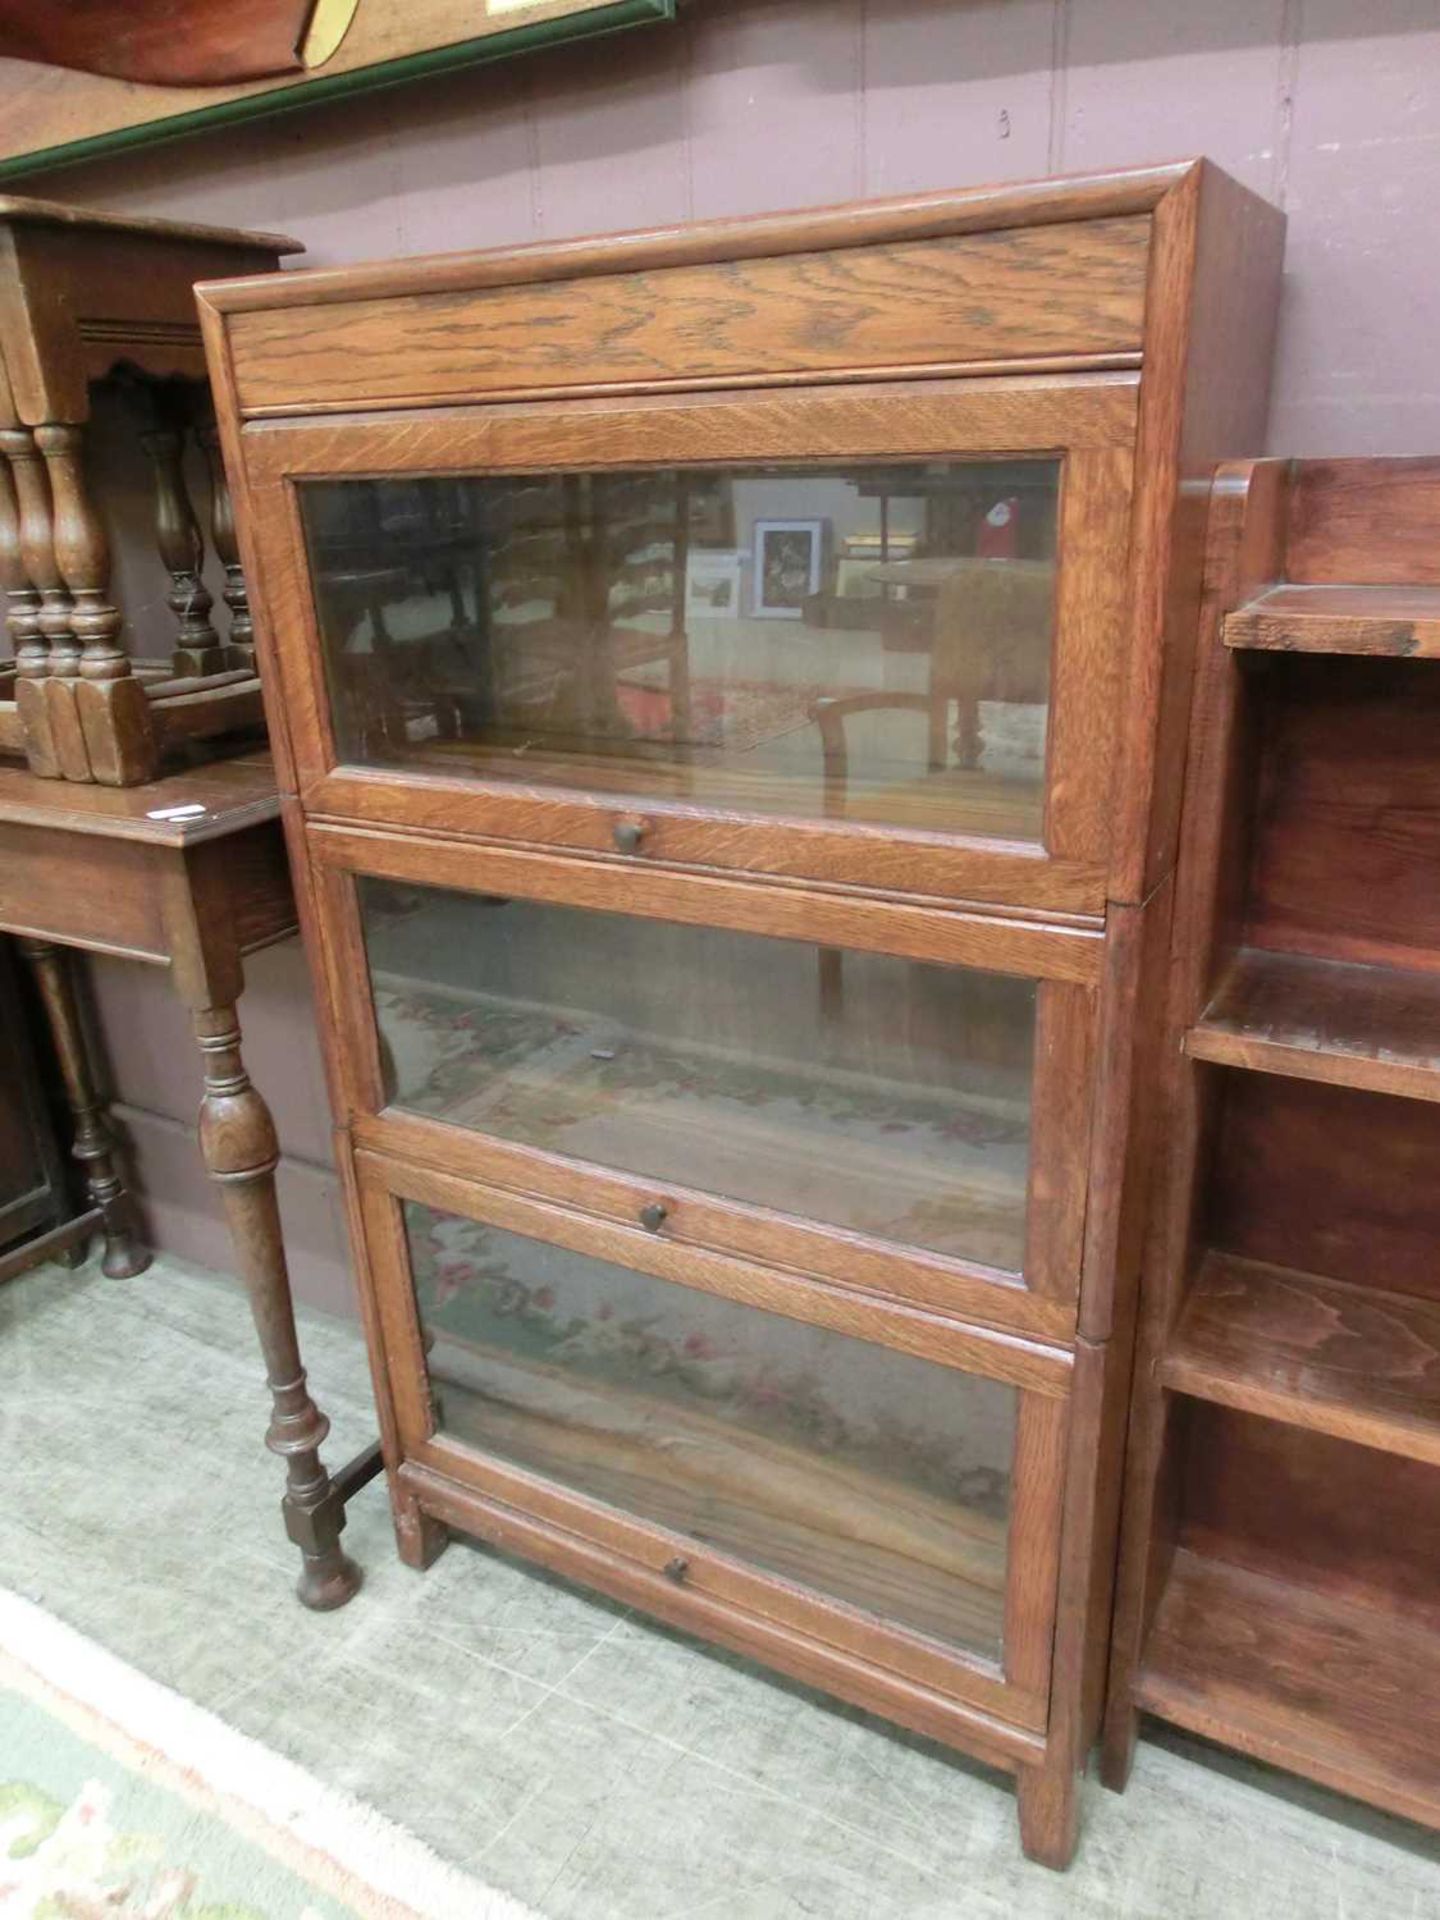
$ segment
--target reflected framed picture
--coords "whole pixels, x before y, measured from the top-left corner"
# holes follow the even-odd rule
[[[754,522],[753,543],[753,611],[757,616],[801,619],[806,599],[820,591],[825,570],[830,523],[826,520],[765,520]]]
[[[736,619],[741,605],[743,555],[737,551],[699,550],[692,549],[687,557],[686,578],[686,619]]]

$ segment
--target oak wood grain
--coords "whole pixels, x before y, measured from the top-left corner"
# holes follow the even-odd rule
[[[571,1376],[567,1371],[441,1333],[428,1356],[431,1377],[443,1398],[446,1434],[627,1512],[693,1536],[700,1515],[707,1544],[746,1557],[792,1581],[928,1635],[991,1656],[1001,1646],[1006,1578],[1005,1522],[717,1418],[696,1408],[666,1402],[660,1436],[654,1400],[645,1394]]]
[[[1255,682],[1252,701],[1262,736],[1255,770],[1246,941],[1255,946],[1363,963],[1433,971],[1440,968],[1440,891],[1432,882],[1440,852],[1440,763],[1433,748],[1440,722],[1440,678],[1429,661],[1330,658],[1294,656]]]
[[[1185,1050],[1192,1058],[1216,1064],[1433,1101],[1440,1100],[1440,978],[1431,973],[1346,963],[1245,947],[1230,963],[1200,1019],[1185,1036]]]
[[[506,1190],[486,1188],[474,1180],[390,1160],[363,1150],[355,1161],[362,1185],[373,1184],[399,1197],[643,1272],[858,1338],[867,1339],[1034,1392],[1063,1397],[1068,1390],[1073,1358],[1068,1352],[1020,1336],[964,1322],[925,1309],[837,1288],[822,1280],[667,1241],[664,1234],[579,1213]]]
[[[1208,996],[1212,950],[1232,940],[1247,881],[1241,839],[1252,778],[1250,745],[1237,661],[1221,644],[1220,623],[1226,608],[1275,576],[1283,521],[1286,469],[1278,462],[1231,462],[1219,470],[1211,492],[1169,960],[1157,1057],[1157,1161],[1146,1226],[1124,1470],[1124,1485],[1102,1747],[1102,1773],[1106,1783],[1119,1789],[1128,1775],[1138,1729],[1134,1687],[1141,1649],[1174,1548],[1176,1471],[1168,1399],[1156,1373],[1192,1256],[1219,1093],[1215,1080],[1182,1056],[1181,1041]]]
[[[1103,942],[1098,930],[1050,926],[988,913],[929,908],[885,899],[862,899],[767,885],[714,874],[681,874],[644,864],[582,860],[500,844],[482,846],[317,823],[309,827],[309,842],[318,859],[330,865],[391,878],[674,920],[864,950],[907,953],[909,957],[1094,986],[1102,962]]]
[[[1139,1704],[1196,1732],[1433,1826],[1440,1818],[1440,1752],[1433,1733],[1440,1720],[1440,1669],[1434,1632],[1302,1588],[1183,1552],[1177,1556],[1145,1653],[1137,1688]]]
[[[680,1535],[642,1529],[570,1497],[561,1500],[546,1483],[461,1457],[460,1449],[434,1447],[401,1469],[400,1480],[430,1514],[465,1532],[644,1609],[647,1613],[887,1716],[930,1737],[952,1742],[1007,1770],[1036,1763],[1043,1751],[1043,1734],[966,1699],[967,1692],[996,1698],[996,1681],[956,1660],[949,1689],[926,1685],[817,1631],[815,1617],[793,1591],[782,1599],[725,1577],[743,1572]],[[663,1566],[678,1555],[688,1559],[689,1571],[683,1585],[665,1577]]]
[[[1440,1149],[1440,1105],[1268,1074],[1230,1074],[1208,1196],[1209,1230],[1214,1246],[1242,1256],[1431,1299],[1440,1299],[1440,1273],[1433,1255],[1440,1226],[1440,1198],[1425,1175]]]
[[[1440,1596],[1433,1575],[1440,1544],[1440,1503],[1435,1499],[1436,1469],[1431,1463],[1205,1400],[1174,1395],[1177,1466],[1178,1546],[1362,1606],[1380,1616],[1411,1620],[1440,1633]]]
[[[359,1146],[499,1187],[522,1191],[629,1225],[660,1191],[668,1208],[665,1233],[677,1244],[701,1246],[816,1276],[868,1293],[905,1300],[978,1323],[1057,1343],[1068,1341],[1074,1326],[1073,1268],[1068,1291],[1058,1278],[1052,1293],[1025,1284],[1017,1277],[891,1245],[703,1193],[467,1133],[432,1118],[390,1108],[376,1115],[356,1114],[352,1135]]]
[[[741,260],[918,239],[1147,214],[1186,183],[1202,163],[1186,160],[1155,166],[926,193],[553,242],[545,241],[475,253],[457,253],[287,274],[282,288],[261,278],[235,279],[199,288],[201,304],[222,315],[289,305],[306,306],[385,296],[398,290],[441,292],[736,259]]]
[[[989,357],[1133,351],[1139,344],[1149,224],[1135,219],[1021,229],[801,255],[458,292],[407,293],[335,306],[235,313],[230,325],[240,406],[305,411],[329,404],[415,404],[527,387],[647,385],[697,377],[923,365],[927,361]]]
[[[1327,586],[1370,584],[1407,588],[1440,586],[1440,556],[1433,533],[1440,514],[1440,457],[1423,456],[1407,458],[1306,459],[1295,463],[1287,525],[1284,577],[1291,581]]]
[[[1379,586],[1286,584],[1273,587],[1228,615],[1224,623],[1225,645],[1237,649],[1278,652],[1440,658],[1440,586],[1396,585]]]
[[[1170,1389],[1440,1466],[1440,1307],[1432,1302],[1210,1252],[1205,1258],[1161,1364],[1161,1380]]]

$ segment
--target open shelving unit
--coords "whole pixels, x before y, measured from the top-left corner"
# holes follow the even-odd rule
[[[1107,1781],[1122,1785],[1141,1710],[1401,1814],[1440,1827],[1440,1402],[1440,1225],[1428,1201],[1440,1155],[1440,922],[1430,904],[1440,886],[1440,544],[1432,540],[1440,461],[1251,463],[1225,474],[1213,500],[1207,556],[1207,624],[1197,668],[1166,1020],[1170,1062],[1161,1121],[1172,1142],[1148,1231],[1104,1760]]]
[[[1198,1021],[1184,1036],[1184,1050],[1191,1058],[1219,1065],[1431,1101],[1440,1100],[1440,975],[1243,948],[1225,973]]]
[[[1161,1382],[1174,1391],[1440,1466],[1440,1304],[1212,1252],[1206,1252],[1162,1361]]]
[[[1226,646],[1233,649],[1349,655],[1440,658],[1440,587],[1281,584],[1269,589],[1225,617],[1223,635]]]
[[[1175,1557],[1151,1631],[1138,1688],[1138,1705],[1190,1730],[1415,1819],[1433,1823],[1440,1782],[1433,1728],[1440,1719],[1440,1663],[1433,1631],[1181,1548]]]

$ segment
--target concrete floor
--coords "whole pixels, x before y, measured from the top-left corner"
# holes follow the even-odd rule
[[[277,1520],[281,1469],[260,1445],[267,1408],[244,1299],[222,1279],[163,1260],[132,1283],[46,1267],[0,1289],[0,1579],[247,1732],[398,1819],[459,1865],[559,1920],[672,1920],[701,1913],[719,1920],[1017,1920],[1220,1920],[1427,1920],[1440,1914],[1440,1839],[1157,1728],[1121,1798],[1087,1782],[1080,1856],[1067,1876],[1023,1862],[1008,1784],[941,1751],[481,1550],[455,1545],[422,1577],[397,1562],[381,1484],[353,1503],[347,1541],[367,1573],[361,1596],[336,1616],[308,1616],[290,1597],[295,1563]],[[362,1342],[349,1324],[310,1318],[303,1329],[312,1383],[334,1422],[331,1465],[365,1442],[373,1428]]]

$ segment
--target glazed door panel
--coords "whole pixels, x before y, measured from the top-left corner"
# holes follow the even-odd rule
[[[433,417],[246,429],[261,545],[307,647],[286,654],[297,770],[311,813],[541,842],[629,857],[1082,911],[1099,910],[1116,773],[1111,741],[1123,669],[1134,380],[940,381],[863,395],[695,396],[685,401],[498,406]]]
[[[312,828],[334,954],[332,991],[345,1016],[357,1136],[367,1144],[629,1221],[652,1216],[669,1240],[730,1251],[1053,1338],[1073,1330],[1083,1223],[1094,990],[1074,977],[1098,945],[1091,937],[948,913],[787,896],[791,924],[770,926],[763,889],[652,874],[629,886],[592,864]]]
[[[728,1260],[687,1267],[639,1234],[601,1233],[581,1218],[364,1153],[358,1162],[373,1255],[397,1265],[386,1332],[394,1368],[412,1382],[400,1409],[404,1455],[497,1494],[544,1482],[571,1529],[655,1556],[678,1586],[789,1619],[802,1632],[1026,1725],[1042,1726],[1054,1581],[1055,1459],[1069,1384],[1069,1356],[988,1336],[947,1348],[909,1310],[881,1309],[781,1278],[764,1281]]]

